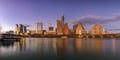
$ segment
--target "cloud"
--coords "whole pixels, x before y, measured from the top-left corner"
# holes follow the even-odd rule
[[[94,16],[85,16],[80,18],[75,21],[75,20],[71,23],[76,24],[78,24],[76,23],[81,22],[85,25],[89,25],[98,24],[105,24],[110,22],[119,21],[120,21],[120,13],[118,14],[117,14],[112,17],[108,17]]]

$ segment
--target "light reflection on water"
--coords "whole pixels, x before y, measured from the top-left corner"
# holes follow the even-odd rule
[[[48,60],[52,59],[53,60],[77,60],[81,59],[84,60],[88,59],[97,60],[116,60],[116,59],[120,60],[120,56],[119,58],[120,52],[120,39],[97,39],[99,38],[93,39],[77,38],[61,39],[63,38],[23,38],[19,41],[13,42],[14,41],[6,42],[1,42],[0,40],[0,59],[11,60],[15,59],[18,60],[22,60],[20,59],[27,60],[25,59],[33,60],[37,59],[36,60],[40,59],[44,60],[48,59]]]

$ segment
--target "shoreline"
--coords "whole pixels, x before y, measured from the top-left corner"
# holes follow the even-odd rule
[[[50,35],[46,36],[34,35],[26,35],[28,36],[24,35],[19,36],[21,37],[25,37],[26,39],[26,37],[30,38],[28,37],[32,38],[36,37],[34,38],[120,38],[120,35],[116,34],[109,34],[107,35]]]

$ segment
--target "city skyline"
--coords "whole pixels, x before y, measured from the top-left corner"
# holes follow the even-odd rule
[[[48,30],[49,24],[50,22],[56,29],[56,20],[62,19],[61,18],[62,13],[64,13],[65,22],[68,22],[69,26],[69,28],[72,28],[75,23],[81,21],[83,24],[86,30],[91,30],[91,25],[98,24],[100,24],[104,26],[105,30],[109,31],[110,28],[110,30],[112,29],[116,32],[117,29],[119,32],[120,27],[119,26],[120,16],[119,12],[120,12],[119,2],[118,1],[114,1],[114,2],[111,0],[112,1],[104,0],[106,1],[100,0],[102,1],[92,0],[91,1],[85,0],[86,1],[80,0],[81,1],[75,0],[68,0],[70,1],[64,0],[59,1],[51,0],[52,1],[48,0],[43,1],[41,0],[39,1],[35,0],[33,4],[33,0],[28,1],[26,0],[21,0],[13,1],[15,0],[10,1],[6,0],[5,1],[1,0],[0,3],[0,24],[2,25],[3,29],[3,31],[12,30],[16,29],[15,28],[15,24],[27,24],[31,26],[30,29],[35,29],[37,28],[36,23],[38,22],[42,22],[43,24],[44,29]]]

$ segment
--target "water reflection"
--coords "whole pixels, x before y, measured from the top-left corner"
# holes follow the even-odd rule
[[[81,38],[76,38],[75,43],[75,48],[77,53],[81,53],[87,49],[84,48],[87,48],[88,44],[87,46],[87,41],[85,39]]]
[[[11,41],[7,42],[3,41],[5,42],[0,41],[0,58],[16,57],[16,55],[20,58],[22,58],[24,55],[27,56],[23,58],[35,58],[39,56],[42,56],[40,57],[46,59],[46,57],[53,58],[61,60],[78,59],[87,58],[85,57],[89,58],[91,58],[87,56],[92,56],[90,57],[97,59],[94,57],[103,58],[104,60],[104,57],[109,58],[117,58],[115,57],[120,58],[118,57],[120,54],[120,40],[118,39],[93,39],[77,38],[68,38],[64,39],[58,38],[23,38],[19,41]]]
[[[1,43],[0,41],[0,46],[9,47],[10,46],[14,46],[14,42],[12,41],[7,42],[9,41],[2,41]]]
[[[103,39],[94,39],[91,41],[92,51],[95,53],[99,53],[97,54],[103,53],[104,41]]]

